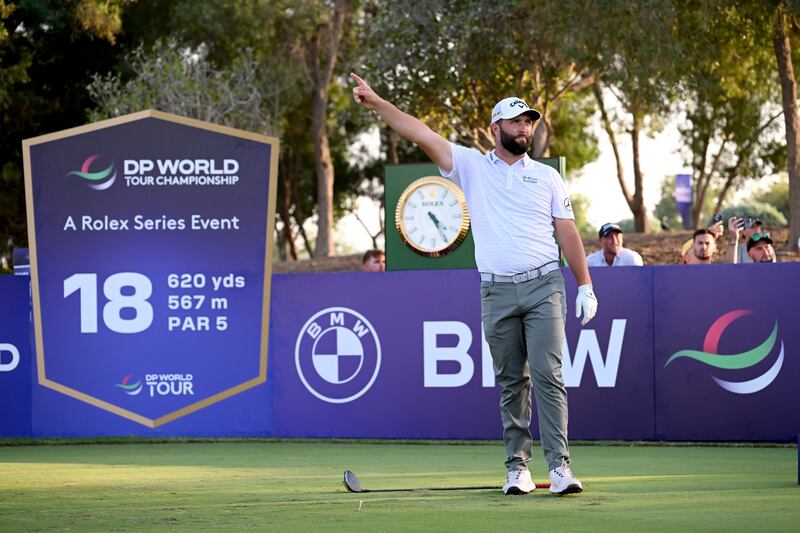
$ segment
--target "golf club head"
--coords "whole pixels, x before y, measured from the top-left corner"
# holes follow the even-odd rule
[[[343,482],[348,491],[358,493],[362,492],[362,488],[359,480],[355,474],[349,470],[345,470]]]

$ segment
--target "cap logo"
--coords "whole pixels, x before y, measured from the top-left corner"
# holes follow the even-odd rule
[[[527,104],[521,100],[517,99],[508,104],[509,108],[519,107],[522,109],[528,108]]]

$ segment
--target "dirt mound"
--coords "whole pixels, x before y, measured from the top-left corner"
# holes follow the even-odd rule
[[[640,253],[646,265],[673,264],[680,264],[680,249],[684,242],[691,238],[693,231],[673,231],[656,234],[626,233],[624,239],[625,246]],[[361,254],[353,255],[295,261],[273,262],[273,273],[361,271]],[[775,242],[775,247],[778,262],[800,261],[800,254],[796,251],[785,251],[789,235],[788,228],[777,228],[768,230]],[[584,245],[587,254],[600,249],[598,239],[584,239]],[[723,250],[727,243],[727,236],[718,239],[718,244]]]

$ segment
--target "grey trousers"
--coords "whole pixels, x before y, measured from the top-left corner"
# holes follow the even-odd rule
[[[531,419],[531,387],[533,389],[537,410],[542,447],[549,470],[559,467],[563,459],[569,461],[567,433],[568,418],[567,395],[561,371],[566,309],[564,279],[559,269],[536,279],[520,283],[481,282],[481,313],[485,336],[492,356],[496,380],[502,387],[500,406],[504,445],[507,457],[505,464],[508,470],[526,468],[532,452]]]

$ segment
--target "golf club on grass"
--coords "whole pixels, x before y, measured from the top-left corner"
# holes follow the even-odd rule
[[[501,487],[493,486],[479,486],[463,487],[413,488],[391,489],[378,489],[370,490],[362,488],[361,484],[357,476],[349,470],[345,470],[344,475],[344,484],[348,491],[357,493],[380,492],[402,492],[425,491],[452,491],[475,490],[497,490]],[[550,488],[550,483],[537,483],[535,488]]]

